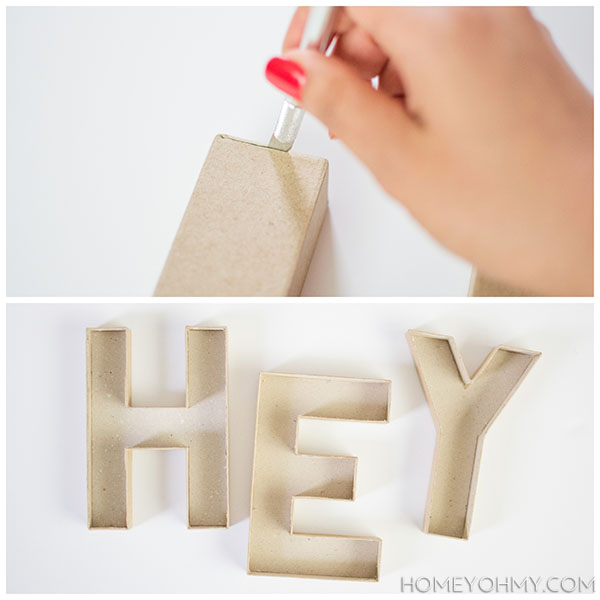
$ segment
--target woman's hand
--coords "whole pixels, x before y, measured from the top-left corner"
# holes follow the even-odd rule
[[[349,7],[339,11],[335,31],[338,37],[333,55],[328,58],[314,51],[297,49],[308,9],[298,9],[285,39],[283,59],[272,59],[267,68],[267,77],[318,118],[366,164],[386,190],[400,201],[439,241],[494,279],[544,295],[593,295],[593,99],[561,57],[544,27],[524,7],[468,8]],[[378,90],[373,89],[371,78],[378,76]]]

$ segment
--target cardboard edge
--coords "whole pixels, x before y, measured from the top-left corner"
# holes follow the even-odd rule
[[[92,530],[92,453],[91,424],[92,419],[91,402],[92,388],[91,384],[92,358],[92,348],[91,337],[92,329],[86,328],[86,459],[86,475],[87,497],[87,528]]]
[[[328,181],[329,163],[327,159],[299,153],[286,152],[261,144],[226,134],[220,133],[214,136],[204,160],[203,165],[193,187],[183,214],[185,215],[193,198],[194,192],[206,168],[206,157],[210,155],[215,145],[223,140],[252,146],[274,152],[282,152],[297,159],[309,161],[319,164],[321,168],[319,176],[317,199],[313,207],[307,224],[306,233],[298,250],[295,261],[296,267],[290,278],[285,284],[287,296],[300,296],[319,237],[328,207]],[[174,295],[163,292],[163,277],[172,248],[171,244],[165,258],[152,294],[155,297],[171,297]],[[177,238],[183,221],[182,217],[173,239]]]
[[[423,532],[430,534],[467,540],[469,536],[475,501],[476,491],[484,440],[487,433],[492,425],[541,356],[541,352],[500,344],[492,348],[475,372],[472,378],[468,373],[458,346],[453,336],[432,333],[414,329],[409,329],[406,334],[409,347],[435,426],[436,436],[431,468],[432,474],[439,455],[441,425],[433,403],[430,398],[431,394],[422,372],[420,360],[416,351],[413,336],[419,336],[443,340],[448,342],[455,364],[466,388],[479,378],[498,351],[507,351],[530,356],[531,360],[506,397],[504,401],[488,421],[484,429],[477,437],[475,452],[475,458],[470,479],[464,532],[461,538],[433,532],[429,528],[429,517],[431,509],[434,478],[430,476],[423,525]]]
[[[253,522],[252,517],[252,509],[254,505],[254,495],[255,477],[258,434],[258,425],[260,410],[261,389],[266,373],[267,372],[259,371],[259,380],[257,394],[256,413],[255,417],[254,438],[253,458],[252,463],[251,481],[250,500],[250,507],[248,539],[248,546],[246,568],[247,574],[253,574],[250,567],[251,555],[251,544],[252,526]]]
[[[129,522],[129,516],[126,512],[126,527],[106,527],[93,525],[92,509],[93,505],[92,499],[93,479],[92,473],[93,469],[92,432],[92,412],[91,408],[93,391],[92,386],[92,353],[93,349],[92,338],[93,334],[99,332],[106,332],[125,333],[126,353],[126,360],[130,361],[128,354],[130,350],[130,330],[126,327],[112,326],[114,327],[104,327],[86,328],[86,453],[87,463],[86,467],[87,507],[87,526],[88,530],[104,529],[115,529],[122,530],[130,527]],[[127,403],[127,395],[131,396],[131,386],[129,378],[131,369],[130,364],[126,364],[126,396],[125,400]],[[127,469],[127,461],[125,464]]]
[[[132,502],[132,463],[133,451],[150,450],[155,448],[139,447],[124,447],[124,454],[126,481],[126,527],[115,526],[97,527],[92,526],[92,462],[91,415],[92,389],[91,385],[92,375],[92,348],[91,337],[93,333],[102,332],[125,333],[126,355],[125,377],[126,381],[125,404],[128,408],[147,408],[145,407],[132,407],[131,402],[132,397],[131,372],[131,330],[126,327],[99,327],[95,328],[86,328],[86,387],[87,403],[86,427],[87,447],[87,495],[88,511],[87,526],[89,530],[121,530],[130,529],[133,525]],[[188,392],[189,388],[189,339],[188,335],[190,331],[222,331],[224,335],[225,357],[225,414],[226,498],[226,521],[224,525],[206,525],[196,526],[190,524],[190,481],[189,448],[180,446],[164,447],[158,449],[163,450],[175,449],[185,450],[186,456],[187,524],[187,529],[227,529],[230,525],[230,480],[229,457],[229,409],[228,405],[229,387],[228,326],[186,326],[185,331],[186,364],[185,393],[185,408],[189,408]],[[182,408],[168,406],[163,408]]]
[[[475,455],[475,461],[470,486],[465,524],[464,539],[468,539],[473,515],[476,496],[476,492],[484,443],[488,431],[526,378],[533,367],[541,357],[541,352],[526,350],[504,345],[498,345],[490,353],[487,360],[491,361],[496,352],[501,350],[518,353],[531,356],[531,359],[520,377],[515,383],[506,397],[504,401],[488,421],[485,427],[477,439]],[[473,379],[474,381],[481,370],[483,370],[481,365]]]
[[[317,579],[364,581],[379,582],[382,547],[382,538],[369,536],[357,536],[334,534],[324,534],[294,531],[294,508],[296,498],[336,501],[340,500],[348,502],[356,500],[356,486],[358,462],[359,457],[351,456],[324,455],[298,452],[298,432],[300,419],[307,419],[347,422],[389,423],[389,411],[391,399],[391,380],[368,378],[359,378],[339,376],[309,375],[260,371],[259,375],[258,396],[257,400],[251,486],[250,509],[247,562],[247,575],[260,575]],[[385,419],[379,420],[326,418],[314,416],[299,415],[297,420],[294,447],[294,454],[326,458],[353,459],[353,477],[351,498],[334,498],[318,496],[292,496],[290,510],[290,535],[297,535],[367,541],[377,542],[377,557],[374,578],[313,575],[259,571],[252,570],[250,565],[251,557],[251,550],[252,509],[254,502],[254,492],[256,457],[258,432],[258,417],[260,413],[261,386],[264,378],[269,376],[298,377],[313,379],[329,379],[376,383],[386,383],[387,391],[386,414]]]
[[[276,376],[296,378],[299,377],[313,379],[328,379],[363,382],[378,383],[387,383],[391,386],[391,380],[387,379],[371,378],[344,376],[309,374],[301,374],[284,372],[266,371],[261,371],[259,375],[272,376]],[[303,417],[310,418],[310,417],[303,415]]]
[[[498,351],[507,351],[520,354],[535,356],[534,363],[538,360],[542,353],[540,352],[502,344],[497,345],[492,348],[471,377],[465,365],[459,348],[454,337],[450,335],[436,334],[420,330],[413,329],[409,329],[406,334],[409,347],[414,358],[415,355],[413,351],[415,347],[411,336],[418,336],[447,341],[462,379],[466,387],[475,381],[485,369],[492,360]],[[530,368],[525,371],[526,375]],[[519,382],[524,378],[522,377]]]
[[[477,271],[475,267],[472,267],[471,270],[468,287],[467,292],[467,297],[474,297],[475,285],[476,285]]]
[[[328,208],[328,187],[329,161],[324,158],[299,153],[283,152],[298,159],[314,162],[320,165],[320,169],[317,199],[312,209],[304,238],[295,258],[296,267],[287,284],[287,296],[300,296],[314,253]],[[213,139],[213,144],[219,139],[250,145],[270,151],[279,152],[284,151],[250,141],[225,134],[219,134]]]
[[[374,582],[379,582],[379,574],[372,578],[343,577],[316,575],[304,575],[300,574],[284,573],[261,571],[247,571],[247,574],[253,576],[260,576],[283,577],[290,578],[313,579],[345,581]]]
[[[321,161],[321,171],[317,199],[313,207],[303,242],[296,256],[296,268],[289,283],[288,292],[288,296],[297,296],[301,295],[304,285],[318,242],[328,208],[328,184],[329,164],[327,159],[319,159]]]
[[[271,147],[266,144],[261,144],[253,141],[223,133],[218,133],[213,139],[211,146],[218,140],[227,140],[235,142],[253,146],[267,150],[276,152],[280,152],[303,159],[316,160],[326,160],[326,159],[307,154],[281,150]]]
[[[468,297],[496,298],[517,297],[540,297],[540,295],[524,288],[515,287],[497,280],[484,274],[474,267],[472,267],[468,290]]]
[[[206,159],[210,154],[215,144],[223,137],[221,134],[217,134],[212,140],[208,150],[205,154],[202,162],[202,166],[198,175],[195,180],[191,190],[188,196],[188,201],[182,214],[174,234],[171,239],[174,240],[178,235],[183,222],[183,218],[187,211],[192,200],[196,188],[203,174],[206,167]],[[157,297],[161,298],[174,297],[174,294],[162,293],[163,277],[165,273],[165,269],[172,250],[172,241],[163,259],[162,266],[157,279],[153,290],[152,297]]]
[[[186,408],[190,408],[189,403],[189,379],[190,375],[189,371],[190,367],[189,356],[189,333],[195,331],[205,331],[222,332],[224,337],[225,371],[225,457],[226,477],[225,475],[226,488],[225,492],[226,498],[226,505],[225,524],[221,525],[191,525],[190,500],[191,495],[190,480],[189,448],[186,448],[187,501],[188,529],[226,529],[230,527],[230,474],[229,431],[229,351],[228,330],[228,326],[185,326],[185,333],[186,363],[186,395],[185,404]]]

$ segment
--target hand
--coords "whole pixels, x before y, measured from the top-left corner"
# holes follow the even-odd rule
[[[273,59],[267,67],[267,79],[300,101],[303,107],[323,122],[370,169],[387,192],[397,199],[444,245],[473,263],[480,271],[499,281],[543,295],[593,295],[593,100],[559,54],[545,28],[524,7],[476,8],[348,7],[338,12],[335,29],[337,40],[333,54],[328,58],[312,50],[297,50],[308,8],[297,10],[284,42],[284,59]],[[378,76],[378,90],[370,81]]]

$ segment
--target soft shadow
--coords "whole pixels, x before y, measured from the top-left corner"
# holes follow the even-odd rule
[[[276,367],[270,370],[276,373],[288,373],[292,374],[348,377],[359,378],[373,378],[378,379],[379,377],[366,369],[364,362],[354,361],[350,361],[345,358],[341,360],[328,357],[320,357],[316,358],[313,354],[308,356],[298,356],[291,360],[280,364]]]
[[[330,209],[328,208],[326,213],[304,284],[301,295],[306,297],[325,296],[330,296],[334,297],[340,295],[339,276],[339,270],[336,264],[336,249]]]
[[[133,526],[139,525],[165,510],[168,506],[167,487],[169,483],[168,478],[167,462],[168,458],[167,451],[148,449],[135,449],[132,453],[132,508]]]
[[[58,330],[62,339],[61,346],[63,350],[58,357],[61,384],[64,392],[58,396],[63,400],[58,408],[61,412],[60,427],[60,437],[63,441],[60,445],[60,458],[59,465],[61,502],[67,513],[83,524],[87,523],[87,492],[86,488],[87,472],[86,419],[86,356],[85,351],[86,333],[79,323],[67,318],[60,323]]]
[[[187,378],[189,387],[187,400],[190,407],[217,394],[224,398],[226,391],[227,366],[225,363],[227,347],[226,334],[226,329],[211,329],[204,331],[197,331],[193,329],[187,332],[187,339],[189,355],[186,359],[188,366]],[[195,327],[208,327],[200,325]]]
[[[254,447],[254,440],[258,386],[258,377],[259,371],[254,364],[244,364],[236,363],[236,374],[230,381],[229,412],[229,427],[230,513],[230,521],[233,526],[250,516],[250,508]]]
[[[249,517],[253,462],[255,425],[259,375],[261,368],[259,360],[247,359],[245,353],[237,353],[237,347],[230,342],[235,335],[236,344],[253,344],[258,347],[262,344],[262,339],[254,336],[261,330],[263,317],[251,311],[245,311],[243,307],[238,306],[216,316],[209,322],[198,323],[198,326],[210,326],[217,322],[228,326],[229,346],[229,386],[228,409],[229,435],[229,474],[230,496],[230,522],[232,527]],[[248,328],[244,330],[236,329],[241,320]],[[247,312],[246,316],[242,318],[239,313]],[[235,360],[235,368],[230,368]],[[231,313],[235,319],[228,318]],[[260,357],[260,351],[255,355]],[[235,324],[230,326],[230,322]]]
[[[131,331],[131,341],[132,407],[181,407],[185,405],[185,328],[175,332],[164,315],[154,313],[126,312],[103,324],[102,327],[128,327]],[[172,386],[168,381],[169,364],[178,363],[182,365],[180,379]],[[136,373],[143,371],[143,377],[136,377]]]
[[[421,407],[425,402],[425,398],[415,366],[408,349],[406,336],[407,328],[399,323],[388,323],[380,332],[381,337],[385,342],[387,354],[393,358],[394,369],[387,377],[392,380],[392,387],[393,399],[390,411],[390,421],[406,415]]]

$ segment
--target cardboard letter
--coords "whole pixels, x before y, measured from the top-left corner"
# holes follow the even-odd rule
[[[187,374],[185,407],[166,407],[156,408],[131,406],[131,348],[130,331],[126,328],[87,329],[87,416],[88,476],[88,528],[128,528],[132,526],[131,495],[131,461],[133,448],[182,448],[186,450],[188,478],[188,527],[227,527],[229,523],[227,430],[227,328],[186,327]]]
[[[474,269],[472,271],[468,295],[472,297],[525,297],[538,295],[524,289],[515,288],[493,279]]]
[[[154,296],[297,296],[301,292],[327,207],[328,162],[324,159],[292,154],[218,134],[212,144],[156,287]]]
[[[251,506],[248,566],[249,574],[378,580],[381,539],[377,538],[324,535],[295,530],[293,520],[294,498],[301,497],[349,500],[355,499],[356,457],[308,455],[298,452],[298,427],[301,419],[322,419],[387,422],[390,396],[390,381],[379,380],[267,373],[261,373],[259,386]]]
[[[468,535],[472,514],[483,441],[489,428],[540,356],[538,352],[502,346],[493,349],[472,378],[468,374],[456,345],[452,337],[411,330],[406,335],[436,428],[436,444],[424,522],[424,532],[466,539]]]

